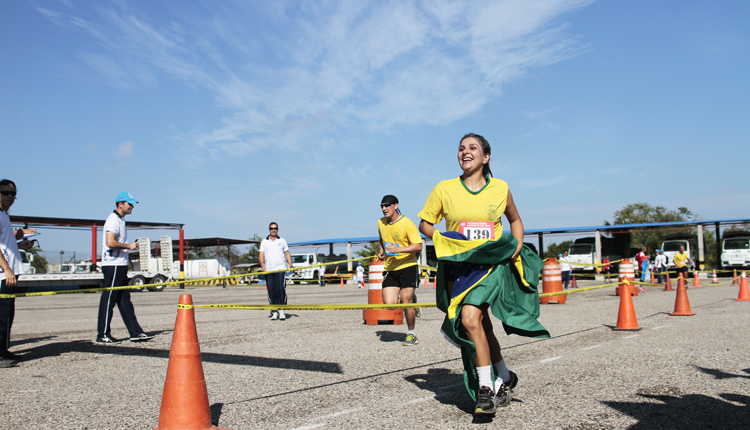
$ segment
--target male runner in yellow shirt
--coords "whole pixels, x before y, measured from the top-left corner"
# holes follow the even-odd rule
[[[418,284],[418,268],[416,256],[422,249],[422,239],[416,227],[412,221],[401,214],[398,208],[398,199],[392,195],[385,195],[381,202],[381,207],[384,217],[378,221],[380,251],[378,257],[385,260],[382,288],[382,298],[384,304],[412,303],[414,292]],[[416,314],[415,309],[404,309],[408,327],[407,335],[404,345],[409,346],[417,344],[418,340],[415,334],[415,326]]]
[[[691,262],[690,263],[689,255],[685,253],[685,247],[680,245],[680,251],[673,256],[673,261],[676,267],[677,278],[682,273],[684,279],[687,283],[688,270],[688,266]]]

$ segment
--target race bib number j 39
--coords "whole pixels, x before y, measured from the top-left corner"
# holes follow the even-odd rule
[[[495,240],[495,223],[491,221],[461,221],[459,224],[459,232],[468,238],[468,240],[490,239]]]

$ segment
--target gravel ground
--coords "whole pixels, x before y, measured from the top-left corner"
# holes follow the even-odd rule
[[[417,323],[418,346],[404,348],[406,325],[363,325],[361,311],[289,311],[287,321],[271,321],[266,311],[196,309],[196,320],[214,425],[237,429],[389,429],[412,428],[617,429],[748,428],[750,417],[750,303],[734,301],[739,288],[728,286],[691,287],[688,291],[694,317],[671,317],[676,294],[653,287],[633,299],[641,331],[613,331],[620,301],[612,288],[573,294],[564,305],[543,305],[541,320],[554,337],[545,340],[499,335],[508,366],[521,377],[511,405],[491,417],[473,418],[473,403],[464,389],[460,353],[438,334],[444,314],[434,308],[426,308]],[[94,345],[98,293],[17,299],[11,349],[25,359],[18,367],[0,370],[0,429],[153,429],[157,423],[179,293],[190,293],[196,304],[227,303],[267,304],[263,288],[242,286],[225,289],[204,287],[132,294],[138,318],[145,330],[157,335],[153,342]],[[295,285],[289,287],[289,304],[334,304],[367,303],[367,290],[332,285],[324,287]],[[114,337],[128,336],[117,311],[112,324]],[[418,289],[419,302],[434,302],[434,290],[426,287]],[[579,287],[595,285],[592,281],[579,281]]]

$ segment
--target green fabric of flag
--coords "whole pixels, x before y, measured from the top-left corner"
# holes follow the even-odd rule
[[[437,307],[446,313],[442,328],[443,335],[461,350],[464,368],[464,377],[466,388],[474,400],[479,387],[475,364],[476,351],[474,343],[470,341],[461,323],[461,311],[463,306],[468,304],[480,307],[486,304],[494,316],[501,320],[506,333],[535,338],[548,338],[550,334],[537,319],[540,313],[538,290],[539,276],[544,263],[532,250],[525,245],[515,263],[510,259],[517,246],[517,240],[509,233],[496,240],[467,241],[456,238],[459,234],[451,232],[442,233],[436,232],[433,239],[439,262],[438,266],[436,298]],[[493,366],[493,380],[497,377]]]

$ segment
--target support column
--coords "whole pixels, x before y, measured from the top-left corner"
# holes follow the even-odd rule
[[[541,258],[544,258],[543,247],[543,233],[538,233],[538,245],[539,245],[538,249],[538,253]]]
[[[217,255],[218,263],[219,263],[217,267],[217,276],[220,275],[221,271],[220,269],[221,263],[220,241],[221,240],[217,238]]]
[[[180,263],[179,272],[179,278],[180,282],[179,287],[180,289],[184,289],[184,282],[185,278],[184,269],[184,248],[185,250],[184,241],[184,230],[180,228],[179,233],[179,259]]]
[[[716,244],[716,267],[714,268],[718,269],[721,268],[721,261],[722,245],[720,231],[720,225],[717,221],[715,224]]]
[[[347,242],[347,260],[351,260],[353,258],[352,253],[352,244],[351,242]],[[348,272],[352,272],[353,268],[353,265],[351,261],[347,262],[347,268]]]
[[[92,252],[91,261],[92,263],[90,267],[90,272],[96,272],[96,266],[97,258],[96,260],[97,250],[97,227],[96,225],[92,225]]]
[[[596,230],[595,235],[595,256],[596,264],[600,264],[602,260],[601,239],[601,234],[600,230]]]
[[[699,224],[697,227],[697,235],[698,257],[698,266],[701,271],[705,270],[705,257],[703,229],[703,225]]]

